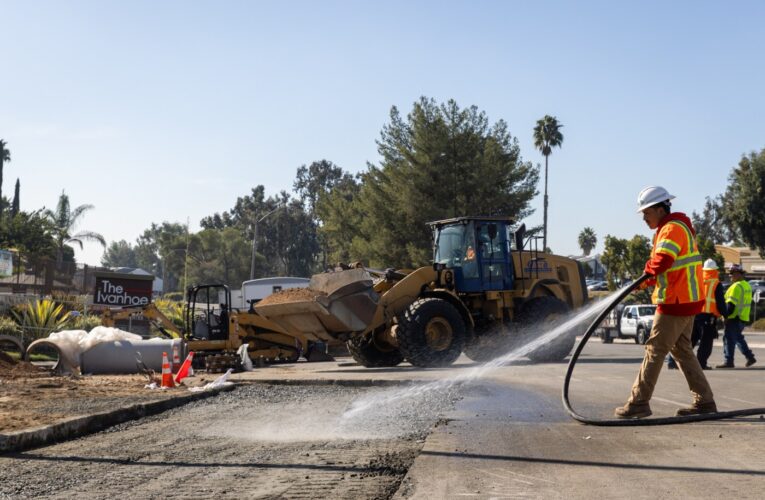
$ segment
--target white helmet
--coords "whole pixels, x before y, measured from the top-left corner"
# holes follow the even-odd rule
[[[660,203],[668,201],[676,197],[667,192],[667,190],[659,186],[651,186],[643,189],[638,196],[638,207],[637,212],[640,212],[646,208],[653,206]]]
[[[712,259],[710,258],[705,261],[703,265],[703,269],[706,270],[718,270],[718,266],[716,262]]]

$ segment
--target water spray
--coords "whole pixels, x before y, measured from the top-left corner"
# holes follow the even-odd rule
[[[581,352],[589,339],[602,321],[625,297],[631,293],[651,276],[644,274],[629,286],[624,289],[609,302],[607,306],[594,320],[587,330],[572,354],[564,381],[562,393],[563,405],[570,416],[576,420],[585,424],[601,426],[640,426],[677,424],[702,421],[719,420],[742,416],[759,415],[765,414],[765,407],[694,415],[640,419],[598,419],[585,417],[577,413],[571,406],[569,399],[569,386],[575,365]]]

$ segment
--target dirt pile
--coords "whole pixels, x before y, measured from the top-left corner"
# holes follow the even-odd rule
[[[35,366],[28,362],[24,361],[18,361],[3,352],[0,352],[0,379],[5,378],[15,379],[21,377],[41,377],[49,375],[48,371]]]
[[[272,294],[261,300],[257,305],[264,305],[288,303],[297,302],[312,301],[321,296],[326,296],[326,293],[308,288],[288,288]]]

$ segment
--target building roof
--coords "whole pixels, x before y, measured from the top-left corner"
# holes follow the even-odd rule
[[[765,276],[765,260],[760,255],[758,250],[748,247],[719,245],[715,245],[716,251],[722,255],[725,261],[725,268],[727,269],[734,264],[738,264],[742,266],[744,270],[747,274],[760,275]]]

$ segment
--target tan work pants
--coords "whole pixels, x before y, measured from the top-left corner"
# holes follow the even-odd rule
[[[645,345],[645,354],[641,368],[632,388],[629,403],[634,405],[647,404],[651,398],[666,355],[670,352],[685,377],[693,397],[693,401],[695,405],[713,402],[713,392],[693,351],[691,343],[691,338],[694,316],[675,316],[656,313],[650,336]]]

